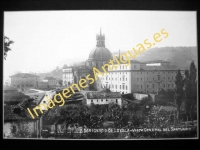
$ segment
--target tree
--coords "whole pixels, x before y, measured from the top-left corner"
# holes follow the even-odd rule
[[[11,51],[10,45],[14,43],[14,41],[10,40],[8,37],[4,36],[4,59],[6,60],[8,50],[9,51]]]
[[[59,85],[62,86],[63,84],[63,83],[62,79],[58,81]]]
[[[90,77],[94,79],[94,83],[90,84],[89,85],[89,90],[92,90],[97,91],[97,86],[96,82],[94,78],[94,74],[92,69],[90,69],[89,72],[89,74],[92,76]]]
[[[194,115],[197,103],[197,88],[196,73],[197,71],[194,63],[192,60],[190,67],[190,73],[189,71],[185,71],[185,80],[184,78],[185,86],[185,90],[186,106],[186,112],[187,116],[191,116],[189,117],[193,120]]]
[[[184,85],[184,81],[182,76],[180,72],[180,70],[178,70],[178,72],[176,76],[175,85],[176,83],[175,91],[175,95],[174,99],[175,97],[175,101],[177,108],[177,119],[179,119],[180,111],[180,107],[182,103],[183,99],[184,91],[183,89]]]

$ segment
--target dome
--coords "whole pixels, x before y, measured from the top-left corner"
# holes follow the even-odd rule
[[[97,47],[90,52],[88,60],[91,61],[110,61],[108,60],[112,59],[112,54],[107,48],[103,47]]]

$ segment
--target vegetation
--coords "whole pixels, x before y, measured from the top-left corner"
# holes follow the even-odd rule
[[[184,82],[185,82],[184,87],[185,85],[185,91],[186,103],[185,101],[186,107],[186,111],[187,117],[188,115],[190,119],[193,120],[197,118],[197,72],[194,62],[192,62],[190,66],[190,71],[186,71],[185,73],[185,77]]]
[[[183,85],[184,87],[184,81],[182,76],[181,75],[180,70],[178,70],[178,72],[176,76],[176,80],[175,82],[176,86],[175,91],[175,101],[177,108],[177,117],[179,121],[180,107],[181,105],[183,100],[184,94]]]
[[[4,59],[6,60],[7,55],[8,51],[11,51],[11,47],[10,47],[12,43],[13,45],[14,41],[10,40],[8,37],[4,36]]]

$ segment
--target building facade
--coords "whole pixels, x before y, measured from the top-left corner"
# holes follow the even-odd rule
[[[86,105],[90,105],[89,106],[93,103],[93,104],[106,105],[104,104],[114,103],[120,105],[118,106],[122,106],[122,101],[121,94],[118,92],[87,92],[86,95],[87,99],[86,97]]]
[[[127,66],[126,64],[121,64],[117,69],[109,70],[108,73],[103,76],[99,76],[101,83],[99,86],[110,88],[110,90],[114,92],[129,93],[137,92],[138,93],[157,93],[162,89],[166,90],[171,89],[173,90],[175,87],[175,83],[176,75],[179,69],[175,66],[170,65],[169,62],[163,62],[158,63],[158,61],[146,62],[140,62],[132,59],[130,65]],[[184,74],[185,70],[181,70],[181,73]]]
[[[105,35],[101,34],[101,30],[100,29],[100,34],[97,34],[96,37],[96,46],[90,53],[88,58],[85,62],[84,64],[76,66],[67,66],[63,67],[63,84],[64,86],[68,86],[73,83],[78,83],[81,78],[85,78],[87,75],[92,73],[93,74],[92,68],[95,67],[101,70],[102,65],[106,63],[111,59],[113,58],[112,55],[112,54],[105,46]],[[94,84],[96,84],[95,82]]]
[[[20,73],[10,76],[11,78],[11,85],[17,88],[19,88],[23,90],[31,88],[36,88],[40,85],[38,85],[40,80],[40,77],[32,74],[26,73]]]
[[[48,82],[48,85],[51,86],[56,86],[58,82],[59,81],[55,78],[51,77],[47,77],[42,81],[47,82]]]

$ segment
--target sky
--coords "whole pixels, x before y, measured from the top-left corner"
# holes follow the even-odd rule
[[[138,44],[143,42],[146,39],[152,39],[153,35],[163,29],[169,34],[168,38],[156,44],[155,47],[176,46],[197,46],[197,40],[196,11],[115,11],[111,10],[105,11],[78,11],[72,10],[74,11],[65,10],[67,11],[8,11],[4,12],[4,35],[10,38],[14,43],[12,46],[12,51],[9,51],[7,58],[4,62],[4,79],[18,72],[28,73],[33,72],[46,72],[54,70],[57,66],[62,67],[64,63],[69,64],[78,61],[83,61],[88,59],[90,51],[96,47],[96,34],[99,34],[101,27],[101,31],[105,36],[105,46],[112,52],[130,50]]]

